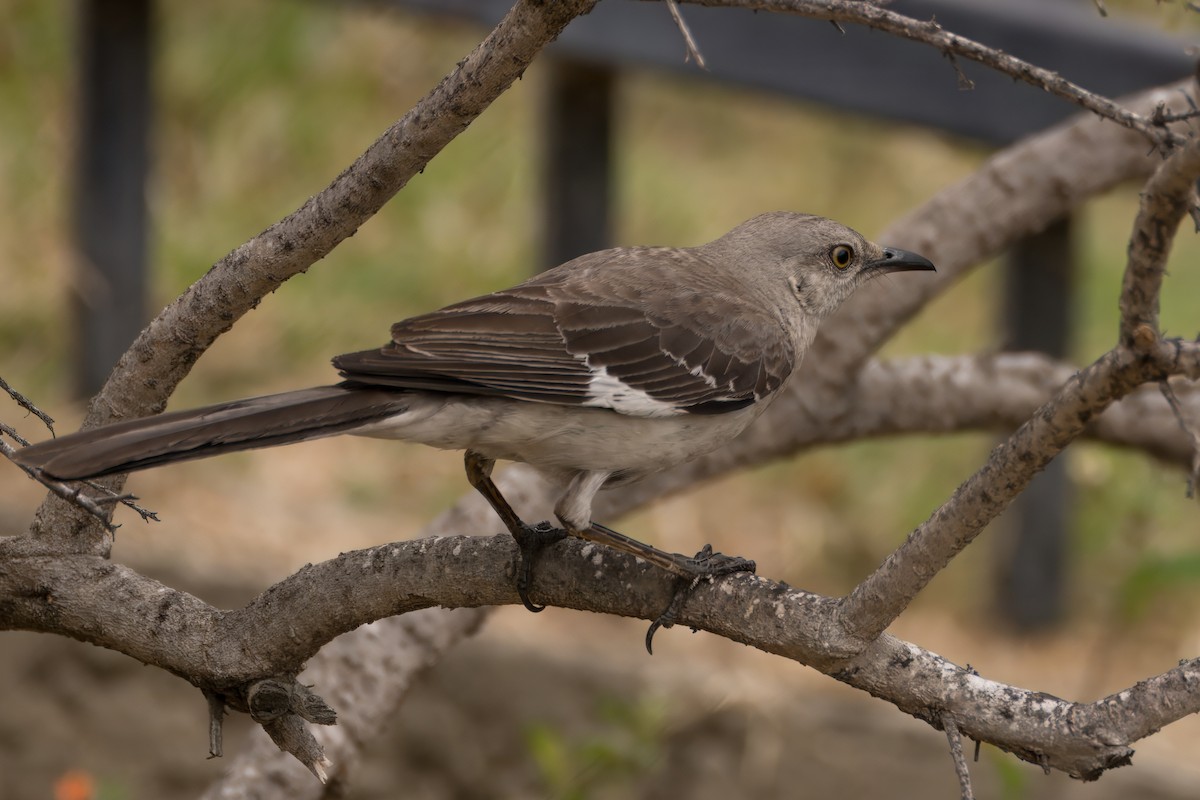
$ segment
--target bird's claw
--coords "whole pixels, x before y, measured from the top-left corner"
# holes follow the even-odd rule
[[[538,613],[546,607],[534,604],[529,597],[529,591],[532,581],[532,569],[535,562],[545,548],[567,537],[568,532],[544,521],[532,526],[522,523],[519,529],[512,532],[518,546],[519,558],[516,570],[516,588],[523,605],[531,612]]]
[[[715,552],[710,544],[706,544],[695,556],[689,558],[680,556],[678,563],[688,574],[678,576],[671,602],[667,608],[650,626],[646,633],[645,644],[648,653],[652,655],[652,640],[659,628],[671,628],[686,602],[701,580],[710,580],[732,574],[746,572],[753,574],[756,570],[756,563],[752,560]]]

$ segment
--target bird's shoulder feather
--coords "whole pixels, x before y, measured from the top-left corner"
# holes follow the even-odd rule
[[[340,356],[333,361],[346,378],[359,383],[509,397],[533,401],[601,407],[640,416],[731,411],[774,393],[792,370],[795,350],[776,314],[740,294],[738,286],[692,251],[657,248],[633,248],[593,253],[541,274],[515,287],[461,302],[394,324],[391,343],[380,349]]]

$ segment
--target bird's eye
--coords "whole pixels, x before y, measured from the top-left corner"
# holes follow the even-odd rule
[[[833,263],[838,269],[843,270],[849,266],[854,256],[854,252],[852,248],[846,245],[837,245],[831,249],[830,256]]]

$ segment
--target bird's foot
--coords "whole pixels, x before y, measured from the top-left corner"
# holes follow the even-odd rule
[[[568,531],[555,527],[548,522],[542,522],[532,526],[522,523],[511,531],[519,549],[519,560],[516,567],[516,587],[521,601],[528,610],[535,613],[544,610],[545,606],[538,606],[531,601],[528,594],[532,579],[532,570],[535,562],[545,548],[567,537]]]
[[[655,634],[659,629],[672,627],[687,600],[702,580],[710,580],[732,574],[745,572],[752,573],[756,571],[756,562],[740,557],[727,555],[713,551],[711,545],[707,544],[694,557],[676,556],[675,562],[686,574],[677,575],[673,598],[665,611],[650,625],[645,638],[645,645],[648,653],[652,654],[652,641]]]

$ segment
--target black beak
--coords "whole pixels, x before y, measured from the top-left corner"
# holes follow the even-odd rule
[[[885,247],[883,251],[883,257],[866,265],[866,270],[877,273],[923,270],[933,271],[936,269],[932,262],[918,254],[897,248]]]

